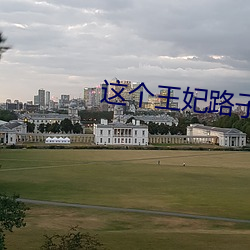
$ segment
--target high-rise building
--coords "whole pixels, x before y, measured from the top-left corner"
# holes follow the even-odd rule
[[[178,102],[174,102],[174,99],[171,98],[174,97],[174,90],[172,89],[170,89],[170,99],[168,96],[168,89],[164,89],[160,90],[160,106],[163,107],[167,107],[167,101],[169,105],[169,108],[176,108],[174,109],[178,108]],[[168,109],[167,111],[169,111]],[[164,98],[165,97],[167,98]]]
[[[133,100],[132,99],[132,94],[129,94],[129,93],[132,89],[132,82],[127,80],[121,80],[120,83],[126,85],[126,88],[125,86],[121,88],[124,88],[123,92],[121,92],[121,96],[127,101]]]
[[[108,96],[109,98],[115,96],[116,94],[115,92],[116,92],[119,93],[123,87],[124,88],[126,89],[127,88],[123,86],[119,86],[118,83],[119,80],[117,78],[113,78],[110,82],[109,86],[108,91]],[[113,99],[112,98],[112,102],[118,102],[122,101],[121,98],[117,97]],[[120,81],[120,84],[125,84],[126,86],[128,81]],[[124,90],[122,93],[121,91],[121,96],[124,97],[124,92],[125,94]],[[116,85],[110,85],[111,84],[118,84]],[[114,92],[113,90],[111,89],[113,89],[116,91]]]
[[[106,84],[102,84],[96,87],[88,88],[84,88],[84,101],[86,108],[90,109],[93,108],[100,108],[101,104],[101,101],[105,96],[104,97],[105,91],[103,88],[103,87],[106,88]]]
[[[139,105],[140,99],[140,92],[144,89],[142,88],[139,89],[131,94],[130,94],[131,96],[131,100],[135,101],[136,105]],[[139,82],[133,82],[131,86],[131,89],[133,89],[137,88],[140,84]]]
[[[70,103],[70,95],[67,95],[63,94],[62,96],[61,94],[61,99],[59,101],[59,107],[62,108],[68,108]]]
[[[159,98],[159,97],[155,95],[156,96],[151,97],[153,96],[149,96],[148,98],[148,102],[146,103],[145,104],[145,108],[148,109],[152,110],[156,110],[155,106],[160,106],[161,98]]]
[[[23,109],[23,103],[21,102],[18,101],[20,100],[14,100],[14,101],[12,104],[11,99],[7,99],[6,101],[6,105],[5,106],[6,110],[18,110]]]
[[[40,96],[36,95],[34,97],[34,105],[39,105],[39,97]]]
[[[49,108],[50,100],[50,91],[46,91],[46,99],[45,100],[46,108]]]
[[[41,110],[45,109],[45,90],[43,89],[39,89],[38,92],[38,97],[39,101],[40,109],[43,109]]]

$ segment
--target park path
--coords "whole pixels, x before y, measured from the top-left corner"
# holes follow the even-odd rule
[[[36,200],[19,198],[18,201],[21,201],[25,203],[39,205],[47,205],[51,206],[68,207],[75,208],[88,209],[92,209],[108,211],[115,212],[137,213],[143,214],[156,215],[167,216],[183,218],[198,219],[208,220],[219,221],[223,221],[237,223],[250,223],[250,220],[235,219],[231,218],[219,217],[207,216],[190,214],[173,212],[168,212],[153,210],[134,209],[132,208],[123,208],[106,206],[92,205],[87,205],[72,203],[57,202],[53,201],[48,201]]]

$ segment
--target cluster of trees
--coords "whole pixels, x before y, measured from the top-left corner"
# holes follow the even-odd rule
[[[96,235],[91,235],[88,233],[81,233],[76,226],[72,228],[65,234],[61,235],[57,234],[53,234],[52,236],[44,235],[45,239],[43,244],[40,249],[43,250],[81,250],[79,249],[88,250],[99,250],[104,249],[102,243],[98,239]],[[22,202],[18,200],[19,196],[17,195],[9,196],[0,193],[0,250],[6,249],[5,238],[5,231],[13,232],[13,228],[21,228],[26,226],[24,220],[26,216],[26,211],[30,209]]]
[[[6,110],[0,110],[0,120],[2,120],[8,122],[11,120],[16,120],[18,117],[17,116],[14,112]]]
[[[222,127],[223,128],[234,128],[238,129],[243,132],[247,134],[247,138],[250,139],[250,118],[243,118],[241,119],[237,114],[233,113],[232,112],[231,116],[221,116],[215,123],[214,121],[214,126]]]
[[[79,111],[79,116],[81,117],[81,121],[86,122],[100,122],[102,118],[103,119],[107,119],[110,123],[113,118],[113,111],[97,111],[81,110],[83,111]]]
[[[78,134],[83,133],[83,129],[80,123],[78,123],[72,124],[71,120],[67,118],[59,123],[57,122],[51,124],[47,123],[48,124],[41,123],[38,128],[38,130],[42,133],[46,132],[47,133],[73,133]],[[35,124],[33,123],[27,122],[27,130],[29,133],[33,133],[35,128]]]
[[[181,117],[180,116],[179,121],[177,126],[173,124],[174,125],[170,126],[166,124],[158,124],[153,122],[149,122],[148,125],[148,129],[150,134],[155,135],[159,134],[161,135],[165,135],[169,134],[174,135],[185,135],[186,133],[187,126],[188,126],[192,123],[199,123],[197,117],[193,117],[189,119],[187,118]],[[129,119],[128,119],[127,123],[132,122],[130,121],[134,118],[132,117]],[[142,124],[145,122],[141,121],[141,125]]]
[[[151,122],[149,122],[148,127],[149,133],[152,134],[156,134],[165,135],[169,134],[174,135],[178,134],[181,135],[185,135],[186,133],[186,127],[190,124],[186,123],[183,119],[183,121],[179,122],[177,126],[174,125],[170,126],[166,124],[159,124],[161,125]]]

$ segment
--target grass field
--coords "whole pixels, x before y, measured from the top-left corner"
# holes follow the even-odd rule
[[[175,212],[243,219],[250,219],[250,153],[246,152],[189,151],[109,150],[7,150],[1,149],[0,154],[0,192],[12,193],[17,192],[24,198],[118,207],[146,209]],[[250,225],[245,224],[200,220],[100,211],[92,209],[80,209],[39,206],[32,205],[27,217],[27,227],[7,236],[9,249],[33,249],[39,249],[44,233],[66,231],[70,226],[79,225],[81,229],[96,233],[109,249],[249,249],[250,239]],[[181,166],[184,161],[187,167]],[[160,159],[160,165],[156,164]]]

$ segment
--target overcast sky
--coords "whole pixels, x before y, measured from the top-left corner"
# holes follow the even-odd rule
[[[44,1],[22,0],[0,0],[0,29],[7,38],[7,42],[13,48],[4,54],[0,63],[0,102],[4,102],[7,98],[20,100],[24,102],[32,100],[39,88],[51,91],[51,95],[58,97],[62,94],[70,94],[72,98],[83,97],[83,87],[90,87],[99,85],[105,79],[110,80],[115,77],[121,80],[128,80],[145,83],[150,90],[155,93],[159,92],[158,85],[164,85],[180,87],[182,91],[177,91],[176,96],[182,97],[181,93],[189,86],[193,88],[202,88],[232,92],[235,96],[233,102],[239,101],[239,93],[250,94],[250,1],[244,0],[98,0],[52,0]]]

